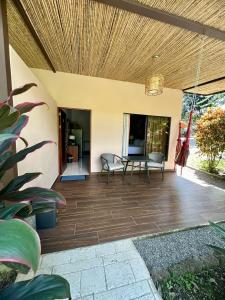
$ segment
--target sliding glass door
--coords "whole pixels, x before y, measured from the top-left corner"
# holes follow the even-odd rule
[[[167,159],[168,153],[169,140],[170,124],[170,118],[168,117],[152,116],[148,116],[147,118],[146,139],[146,154],[153,152],[159,152],[164,154],[166,159]]]
[[[168,155],[170,126],[171,117],[151,116],[135,114],[123,114],[123,128],[122,151],[122,156],[131,155],[146,155],[152,152],[159,152],[164,154],[167,160]]]

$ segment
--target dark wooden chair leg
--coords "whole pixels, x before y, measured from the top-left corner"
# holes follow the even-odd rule
[[[134,166],[134,162],[132,162],[132,165],[131,176],[133,175]]]
[[[107,184],[109,184],[109,180],[110,172],[109,170],[107,173]]]
[[[149,168],[147,168],[147,175],[148,183],[150,183],[150,175]]]

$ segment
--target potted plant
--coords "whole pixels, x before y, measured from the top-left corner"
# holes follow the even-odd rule
[[[62,195],[52,190],[39,187],[31,187],[23,189],[23,186],[41,174],[37,173],[27,173],[15,177],[0,189],[0,272],[5,275],[3,279],[0,283],[0,299],[14,300],[25,299],[36,299],[45,300],[71,298],[69,284],[65,279],[57,275],[40,275],[35,277],[29,281],[23,281],[9,284],[7,281],[14,281],[17,273],[27,274],[31,268],[35,274],[38,269],[41,251],[41,246],[39,237],[36,231],[28,224],[22,220],[42,211],[48,211],[52,209],[52,203],[56,203],[59,205],[65,205],[66,201]],[[27,141],[20,136],[21,131],[28,122],[28,116],[24,115],[35,107],[44,104],[43,102],[34,103],[26,102],[13,107],[9,105],[8,101],[13,96],[24,92],[36,84],[27,84],[20,88],[13,90],[10,94],[8,99],[4,101],[0,101],[0,182],[8,170],[12,169],[16,164],[26,158],[27,155],[51,142],[52,141],[44,141],[29,147]],[[18,138],[22,139],[25,144],[25,148],[16,153],[11,152],[12,147]]]

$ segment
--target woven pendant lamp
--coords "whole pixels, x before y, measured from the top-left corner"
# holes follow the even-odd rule
[[[154,96],[159,95],[163,93],[164,79],[164,77],[160,74],[152,74],[151,76],[146,79],[145,88],[145,94],[149,96]]]
[[[152,74],[146,78],[145,87],[145,94],[149,96],[155,96],[159,95],[163,93],[164,82],[164,78],[162,74],[161,74],[154,73]],[[159,55],[154,55],[152,58],[154,63],[155,60],[159,58]]]

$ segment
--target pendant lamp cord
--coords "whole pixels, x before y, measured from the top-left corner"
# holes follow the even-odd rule
[[[193,110],[195,109],[196,101],[196,96],[198,89],[199,82],[200,78],[201,69],[203,58],[203,52],[206,36],[202,36],[201,38],[201,42],[200,49],[198,57],[198,62],[196,68],[196,80],[195,84],[194,89],[196,89],[196,91],[193,95],[192,105],[191,110]]]

